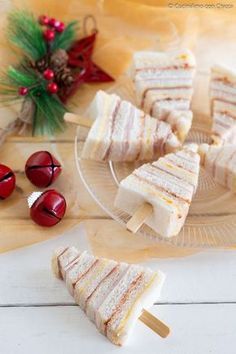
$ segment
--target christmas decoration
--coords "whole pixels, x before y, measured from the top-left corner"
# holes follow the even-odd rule
[[[10,196],[15,188],[15,176],[12,170],[8,167],[2,164],[0,164],[0,198],[1,200],[5,199]]]
[[[30,215],[33,221],[39,225],[46,227],[50,227],[55,225],[60,222],[64,215],[66,210],[66,202],[64,197],[59,193],[55,190],[51,189],[43,192],[34,192],[30,195],[28,199],[28,203],[30,210]]]
[[[49,42],[53,41],[55,38],[55,34],[54,30],[48,29],[46,29],[43,34],[45,40]]]
[[[47,87],[48,92],[51,92],[49,93],[54,94],[58,92],[58,85],[54,82],[52,82],[48,84]]]
[[[47,134],[51,135],[64,129],[64,121],[63,117],[67,109],[65,105],[68,99],[74,94],[81,84],[85,83],[100,82],[110,82],[114,79],[92,62],[92,55],[96,38],[98,32],[95,28],[93,33],[81,39],[76,40],[76,32],[78,25],[77,21],[73,21],[66,25],[61,21],[55,18],[51,18],[44,14],[40,16],[36,19],[30,12],[24,11],[14,11],[9,15],[7,32],[9,42],[20,49],[21,59],[18,65],[14,66],[9,66],[5,73],[0,79],[0,93],[2,97],[1,101],[13,101],[18,99],[22,100],[22,108],[25,103],[25,100],[30,101],[33,107],[30,111],[30,117],[24,117],[24,123],[21,119],[23,114],[20,115],[18,122],[14,127],[31,122],[33,134]],[[84,28],[88,18],[87,16],[84,21]]]
[[[40,17],[39,15],[39,22],[40,24],[45,26],[49,25],[49,17],[45,15],[41,15]]]
[[[85,83],[102,82],[109,82],[114,80],[111,77],[92,61],[92,55],[98,31],[94,31],[94,33],[80,40],[76,41],[68,51],[68,64],[69,68],[80,69],[73,77],[73,85],[65,85],[61,91],[60,97],[62,102],[66,102],[68,98],[74,94],[81,84]]]
[[[49,186],[57,179],[61,172],[61,166],[57,159],[48,151],[38,151],[31,155],[28,159],[25,166],[25,172],[27,177],[31,182],[31,183],[40,188],[44,188]]]
[[[46,81],[47,80],[52,80],[54,78],[54,74],[53,70],[49,69],[46,69],[43,74],[43,75]]]
[[[49,25],[54,28],[55,27],[55,23],[58,22],[60,21],[58,21],[54,18],[50,18],[52,19],[49,19]]]
[[[18,93],[20,94],[18,95],[24,96],[28,94],[28,88],[26,87],[19,87]]]
[[[62,21],[61,24],[60,22],[58,26],[55,26],[55,30],[60,33],[64,31],[65,27],[65,25]]]

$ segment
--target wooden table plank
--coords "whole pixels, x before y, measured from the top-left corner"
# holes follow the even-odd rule
[[[0,256],[0,282],[1,286],[0,299],[0,305],[26,304],[30,305],[45,304],[73,304],[73,300],[66,290],[65,285],[52,274],[50,266],[51,256],[54,249],[62,245],[75,245],[81,249],[93,249],[94,253],[100,256],[109,256],[117,259],[137,261],[145,259],[155,246],[150,242],[148,247],[142,238],[127,235],[127,240],[111,237],[112,227],[114,232],[116,223],[110,221],[107,233],[102,233],[104,222],[95,220],[92,233],[91,221],[86,221],[89,232],[88,238],[82,224],[67,232],[63,235],[43,243],[19,250],[4,254]],[[181,258],[177,258],[178,254],[166,246],[156,246],[156,254],[158,258],[154,261],[145,263],[155,269],[161,269],[167,276],[161,296],[157,301],[163,303],[187,303],[218,302],[236,302],[236,285],[235,276],[236,262],[235,251],[207,251],[186,257],[181,254]],[[164,254],[168,255],[169,251],[169,258],[161,258]],[[134,246],[129,249],[130,244]]]
[[[224,353],[235,354],[235,348],[233,344],[235,340],[236,314],[236,304],[219,305],[165,305],[152,307],[151,312],[168,323],[172,331],[169,337],[163,340],[138,320],[129,342],[122,348],[116,347],[98,332],[95,327],[78,307],[67,307],[11,308],[0,308],[0,334],[1,352],[5,354],[21,354],[32,353],[36,354],[49,353],[63,354],[67,353],[74,354],[80,353],[89,354],[93,353],[102,354],[117,352],[124,354],[142,354],[146,352],[150,354],[158,353],[165,354],[192,354],[209,353],[220,354]]]

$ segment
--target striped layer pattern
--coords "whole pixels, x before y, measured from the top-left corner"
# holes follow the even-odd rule
[[[212,130],[213,138],[218,141],[222,144],[236,144],[236,71],[220,65],[212,67],[211,73],[210,88],[211,111],[212,121]]]
[[[153,206],[153,213],[146,221],[147,225],[154,229],[158,234],[164,237],[171,237],[177,235],[184,224],[192,199],[197,188],[199,171],[200,157],[197,152],[197,146],[187,146],[175,153],[168,154],[156,161],[156,162],[145,164],[133,171],[133,173],[121,181],[114,205],[132,215],[143,203],[147,202]]]
[[[88,111],[88,116],[93,118],[94,122],[88,134],[82,153],[82,158],[103,161],[111,160],[116,161],[154,160],[163,155],[170,152],[175,151],[179,148],[190,128],[191,122],[184,131],[182,128],[182,134],[178,134],[179,127],[183,125],[183,117],[176,116],[172,116],[164,121],[155,119],[138,109],[129,102],[122,100],[115,94],[110,95],[102,91],[99,91],[92,102]]]
[[[215,145],[202,144],[199,148],[199,152],[201,156],[201,163],[208,173],[212,176],[215,181],[224,187],[229,189],[233,192],[236,192],[236,146],[232,145],[214,146]]]
[[[133,61],[132,75],[134,80],[137,103],[139,107],[152,116],[153,116],[161,120],[166,111],[189,111],[193,90],[193,80],[195,73],[195,67],[196,65],[194,55],[188,50],[177,50],[179,51],[165,52],[137,52],[134,54]]]
[[[62,248],[55,251],[52,260],[53,271],[57,276],[65,281],[70,292],[74,297],[77,304],[82,308],[89,318],[93,321],[100,332],[106,336],[112,342],[117,345],[123,345],[141,313],[143,308],[147,308],[151,306],[157,298],[159,294],[164,280],[164,276],[160,271],[155,272],[148,268],[137,265],[122,263],[107,259],[94,257],[86,252],[80,252],[74,247]]]

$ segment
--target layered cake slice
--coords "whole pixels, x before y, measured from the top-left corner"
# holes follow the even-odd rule
[[[183,120],[177,117],[166,119],[166,122],[155,119],[145,114],[130,103],[119,98],[119,96],[112,94],[110,95],[100,90],[96,95],[89,108],[87,114],[94,122],[88,134],[82,153],[82,158],[103,161],[111,160],[116,161],[153,160],[169,152],[175,151],[180,148],[181,142],[178,135],[182,141],[190,128],[183,128]]]
[[[182,111],[189,110],[193,91],[193,81],[196,65],[194,55],[188,50],[177,50],[179,51],[165,52],[135,52],[133,59],[133,70],[132,74],[134,81],[137,103],[139,107],[152,116],[159,118],[162,116],[162,110],[180,110]]]
[[[225,187],[231,190],[235,193],[236,191],[236,145],[231,145],[215,146],[213,145],[203,144],[199,146],[199,153],[201,157],[201,163],[206,170],[213,178],[216,182]]]
[[[190,204],[198,184],[199,167],[200,163],[200,157],[197,152],[197,146],[189,146],[175,153],[168,154],[164,157],[155,162],[142,165],[141,167],[133,171],[133,173],[121,181],[115,201],[115,206],[132,215],[145,203],[152,205],[152,214],[147,218],[146,223],[159,234],[164,237],[171,237],[177,235],[180,231],[184,223],[189,210]]]
[[[211,71],[210,92],[211,107],[212,125],[213,140],[222,144],[229,143],[236,144],[236,70],[232,70],[220,65],[218,65],[213,67]]]
[[[100,332],[109,338],[111,342],[117,345],[123,345],[144,308],[150,307],[158,297],[165,277],[161,271],[155,272],[150,269],[137,265],[122,263],[107,259],[94,257],[86,252],[81,253],[77,250],[77,256],[76,260],[70,256],[74,251],[74,247],[68,247],[55,252],[52,259],[52,264],[53,270],[56,276],[65,280],[67,285],[69,284],[69,290],[74,296],[77,303],[95,324]],[[90,264],[86,263],[85,259],[90,260]]]

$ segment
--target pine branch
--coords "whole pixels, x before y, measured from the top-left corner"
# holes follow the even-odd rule
[[[9,39],[12,43],[23,51],[25,55],[26,55],[30,58],[35,61],[41,58],[46,55],[47,51],[46,45],[43,39],[42,34],[42,30],[40,26],[35,18],[30,12],[26,11],[14,11],[9,14],[8,19],[8,23],[7,34]]]
[[[63,119],[66,109],[57,98],[56,96],[50,95],[44,92],[39,96],[31,95],[36,107],[33,124],[33,135],[47,135],[51,136],[56,132],[60,132],[64,130],[65,127],[64,118]]]
[[[4,96],[8,95],[12,95],[17,96],[18,94],[18,90],[20,86],[29,87],[36,87],[40,85],[40,83],[37,75],[34,70],[28,67],[28,68],[21,65],[17,68],[13,67],[14,66],[9,66],[6,72],[1,75],[0,80],[0,94],[4,95]]]
[[[32,66],[31,62],[37,62],[42,59],[60,49],[68,50],[76,39],[77,21],[70,22],[65,28],[62,33],[56,33],[55,39],[50,45],[45,42],[43,35],[42,28],[35,17],[29,11],[13,11],[8,18],[9,22],[7,32],[9,41],[23,51],[23,59],[18,67],[10,66],[7,71],[0,76],[0,102],[18,100],[24,98],[18,93],[19,87],[24,87],[28,88],[27,97],[34,103],[35,107],[32,124],[33,124],[33,135],[37,134],[44,135],[52,135],[56,132],[64,130],[64,115],[66,108],[57,96],[50,93],[47,88],[48,82],[43,77],[41,73]]]
[[[56,132],[63,131],[64,127],[64,121],[63,117],[66,109],[57,96],[49,93],[46,87],[48,83],[44,80],[40,80],[39,76],[32,68],[22,65],[18,68],[10,67],[0,81],[0,94],[2,94],[1,103],[18,99],[22,99],[22,96],[18,95],[18,87],[23,86],[30,88],[28,96],[35,103],[35,112],[33,122],[33,135],[52,135]]]
[[[13,86],[19,87],[20,86],[24,86],[28,87],[38,85],[39,81],[39,79],[36,73],[33,69],[21,67],[18,69],[11,66],[9,66],[7,73],[8,78],[10,82]]]
[[[67,50],[71,47],[72,43],[76,40],[76,32],[78,28],[78,22],[76,21],[72,21],[66,26],[65,30],[61,33],[57,33],[55,39],[52,44],[52,51],[54,51],[58,49],[62,49]]]

